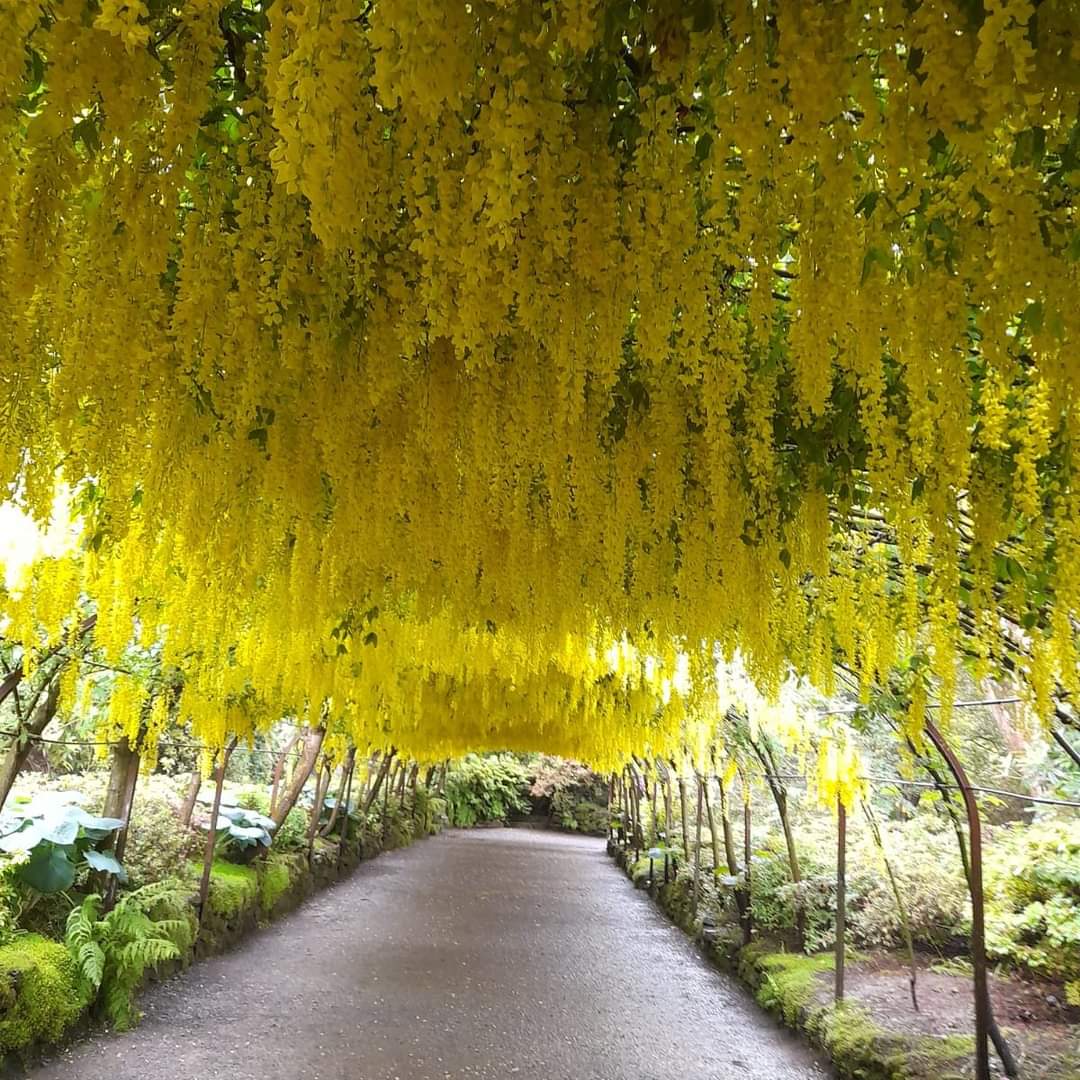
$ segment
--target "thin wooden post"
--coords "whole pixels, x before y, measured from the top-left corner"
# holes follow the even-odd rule
[[[349,805],[355,768],[355,748],[351,748],[348,765],[344,796],[344,803],[335,864],[335,874],[339,876],[343,854],[350,826]]]
[[[696,818],[696,840],[694,852],[692,905],[692,915],[696,917],[700,899],[700,870],[703,816],[703,787],[701,777],[695,770],[697,793]]]
[[[317,775],[312,807],[308,824],[307,841],[307,860],[309,867],[313,859],[314,842],[318,831],[318,826],[332,774],[330,767],[324,763]]]
[[[386,841],[388,832],[388,813],[390,794],[396,777],[396,773],[399,763],[395,761],[390,766],[388,774],[385,779],[383,787],[384,800],[381,827],[381,839],[384,846]]]
[[[226,771],[230,757],[239,740],[235,737],[222,751],[222,759],[216,771],[215,793],[212,806],[207,839],[204,851],[204,861],[199,893],[198,918],[201,924],[205,914],[208,896],[217,835],[217,823]]]
[[[744,847],[745,899],[745,916],[743,924],[743,942],[746,946],[751,943],[753,927],[752,898],[752,830],[750,792],[743,777],[744,815]]]
[[[847,821],[846,810],[842,801],[838,796],[837,802],[838,820],[837,871],[837,894],[834,997],[837,1004],[844,1000],[844,987],[846,952],[846,831]]]

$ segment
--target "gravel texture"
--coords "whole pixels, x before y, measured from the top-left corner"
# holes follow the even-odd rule
[[[783,1030],[758,1008],[739,984],[709,967],[690,944],[606,859],[601,841],[524,828],[449,833],[377,859],[231,953],[205,962],[144,994],[141,1026],[124,1035],[104,1035],[71,1047],[29,1074],[37,1080],[441,1080],[449,1078],[556,1080],[728,1080],[810,1080],[831,1075],[799,1038]]]

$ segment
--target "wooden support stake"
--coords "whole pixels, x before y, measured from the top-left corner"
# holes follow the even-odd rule
[[[330,768],[324,763],[322,768],[318,771],[312,806],[309,819],[307,837],[307,861],[310,868],[313,857],[314,844],[322,811],[324,807],[326,794],[332,775]]]
[[[335,864],[335,872],[339,877],[342,859],[350,827],[349,804],[351,796],[353,777],[355,770],[355,749],[353,747],[347,760],[348,765],[344,796],[344,805],[342,811],[342,817]]]
[[[700,900],[700,870],[703,818],[703,784],[700,774],[695,773],[697,792],[696,819],[696,840],[694,852],[692,904],[692,914],[696,918]]]
[[[753,926],[752,901],[752,831],[750,793],[743,778],[744,811],[744,828],[745,918],[743,924],[743,942],[745,946],[751,943]]]
[[[842,801],[838,796],[837,891],[835,962],[834,999],[838,1004],[844,1000],[844,987],[846,952],[846,831],[847,823],[846,810]]]

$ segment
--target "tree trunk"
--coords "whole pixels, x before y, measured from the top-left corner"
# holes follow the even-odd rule
[[[341,779],[337,797],[329,820],[320,835],[327,838],[332,832],[342,808],[347,782],[350,781],[355,762],[356,747],[350,747],[342,765]]]
[[[40,736],[56,714],[59,697],[59,682],[54,672],[44,698],[38,702],[29,719],[21,726],[17,735],[11,741],[0,765],[0,808],[2,808],[34,745],[34,739],[28,736]]]
[[[752,742],[753,747],[761,762],[765,772],[765,777],[776,804],[787,851],[790,876],[795,889],[794,893],[797,943],[800,950],[804,949],[806,940],[805,908],[799,887],[802,880],[795,839],[788,812],[787,791],[785,786],[779,778],[775,760],[767,745],[763,748],[756,743]]]
[[[706,782],[703,795],[704,799],[705,815],[709,828],[711,850],[712,854],[714,876],[721,866],[720,849],[720,843],[712,800],[709,793],[708,783]],[[730,861],[727,869],[730,875]]]
[[[220,807],[225,776],[229,761],[239,739],[234,737],[227,747],[223,748],[221,760],[215,772],[215,790],[204,853],[204,861],[199,893],[198,917],[201,924],[206,910],[217,835],[217,821]]]
[[[126,822],[128,807],[129,794],[133,787],[131,776],[133,772],[137,775],[139,760],[138,751],[132,748],[126,738],[123,738],[112,747],[110,772],[102,812],[103,816],[122,819]]]
[[[670,847],[672,842],[673,818],[673,793],[670,775],[666,765],[662,765],[657,759],[658,770],[663,768],[663,794],[665,810],[665,845]]]
[[[325,735],[325,727],[308,728],[303,734],[303,749],[301,758],[286,790],[279,798],[270,816],[279,828],[295,805],[316,763]]]
[[[687,808],[687,802],[686,783],[685,779],[681,774],[677,774],[677,780],[680,802],[681,828],[683,843],[684,856],[688,859],[691,851]]]
[[[990,1080],[989,1044],[992,1040],[1009,1078],[1018,1076],[1018,1070],[1014,1057],[993,1016],[989,987],[985,946],[985,916],[982,865],[981,823],[976,799],[963,766],[934,724],[928,718],[925,722],[926,734],[946,763],[960,789],[968,819],[968,829],[970,849],[967,853],[967,878],[972,904],[972,925],[971,942],[975,998],[976,1080]]]
[[[269,809],[269,816],[273,816],[276,806],[281,782],[288,758],[297,743],[301,739],[301,735],[298,731],[292,737],[286,746],[277,757],[273,770]]]
[[[125,736],[112,747],[112,760],[102,813],[103,816],[122,820],[124,824],[102,843],[101,850],[112,851],[118,861],[122,860],[130,824],[131,809],[140,766],[139,750],[133,749]],[[110,910],[115,900],[118,878],[103,872],[99,876],[98,884],[103,895],[104,910]]]
[[[355,748],[351,748],[347,763],[347,776],[344,794],[344,801],[345,809],[343,813],[338,843],[335,870],[339,876],[345,846],[347,841],[350,827],[350,819],[348,807],[351,797],[352,786],[355,769]]]
[[[191,775],[187,792],[181,809],[180,820],[185,827],[190,827],[194,810],[201,787],[202,779],[201,772],[197,767]]]
[[[727,802],[727,794],[722,778],[718,777],[718,785],[724,844],[729,874],[734,877],[738,877],[740,873],[733,833]],[[748,884],[736,886],[734,897],[739,921],[744,929],[744,938],[749,939],[749,932],[747,928],[749,905]],[[749,875],[749,852],[746,856],[747,863],[746,870]]]
[[[366,794],[363,809],[365,813],[369,812],[379,794],[380,788],[386,779],[395,752],[392,748],[383,758],[375,777]]]

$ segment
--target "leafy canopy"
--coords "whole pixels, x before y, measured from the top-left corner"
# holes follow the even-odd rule
[[[600,0],[440,2],[391,0],[58,0],[7,4],[0,72],[0,483],[45,520],[59,474],[85,529],[77,555],[50,557],[4,606],[16,637],[37,648],[59,641],[81,597],[96,603],[98,643],[114,656],[135,636],[163,642],[162,663],[183,669],[182,719],[213,746],[292,711],[426,760],[483,746],[536,747],[599,763],[647,745],[668,753],[692,719],[715,709],[714,655],[739,653],[766,696],[792,668],[829,690],[835,663],[857,670],[867,688],[911,656],[927,657],[911,694],[917,704],[933,669],[948,700],[958,653],[985,668],[1018,664],[1044,714],[1056,689],[1080,692],[1073,617],[1080,606],[1077,368],[1080,13],[1075,0],[887,0],[873,4]],[[140,716],[141,690],[118,680],[111,731]]]

